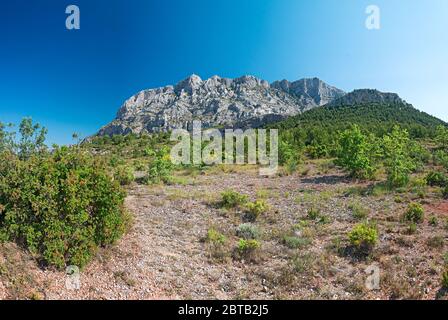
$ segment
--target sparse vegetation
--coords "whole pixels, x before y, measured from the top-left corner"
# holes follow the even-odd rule
[[[221,205],[227,209],[234,208],[241,206],[247,203],[248,197],[237,192],[232,190],[228,190],[223,192],[222,191],[221,197],[222,195],[222,200]]]
[[[252,239],[247,240],[245,239],[240,239],[237,246],[237,257],[241,259],[245,259],[249,261],[253,261],[257,259],[257,253],[261,246],[260,242],[258,240]]]
[[[355,226],[352,231],[348,232],[348,238],[351,245],[361,252],[370,252],[376,244],[378,240],[378,232],[376,227],[370,224],[366,223],[362,223]]]
[[[442,274],[442,286],[443,288],[448,290],[448,268],[445,268],[444,272]]]
[[[357,220],[362,220],[367,218],[368,214],[368,212],[366,208],[362,206],[359,202],[354,201],[349,204],[349,208],[352,212],[353,217]]]
[[[260,199],[253,202],[249,202],[245,204],[245,218],[249,221],[256,221],[261,214],[266,213],[269,209],[269,205],[264,199]]]
[[[237,236],[245,240],[255,239],[255,240],[260,238],[261,233],[258,227],[250,223],[245,223],[240,225],[239,225],[236,232]]]
[[[119,184],[123,186],[130,185],[134,180],[134,170],[133,168],[129,166],[124,165],[117,168],[115,173],[114,175],[114,179],[119,182]]]
[[[405,212],[404,219],[407,221],[415,223],[419,223],[423,222],[424,218],[424,210],[421,204],[413,202],[409,204],[407,211]]]

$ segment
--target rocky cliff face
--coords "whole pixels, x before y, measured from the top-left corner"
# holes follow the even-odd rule
[[[302,79],[294,82],[290,82],[286,80],[277,81],[272,84],[272,87],[288,93],[298,98],[301,103],[309,109],[318,106],[322,106],[344,96],[345,92],[327,84],[318,78],[314,78],[310,79]]]
[[[265,81],[252,76],[245,76],[234,79],[223,78],[216,76],[203,80],[196,75],[192,75],[176,85],[142,91],[125,102],[118,112],[116,119],[101,129],[98,134],[105,135],[167,131],[177,128],[189,129],[193,120],[201,120],[204,128],[216,127],[237,128],[259,127],[269,122],[280,120],[289,116],[295,115],[309,109],[326,104],[345,95],[343,91],[328,85],[319,79],[303,79],[292,83],[286,80],[274,82],[272,85]]]

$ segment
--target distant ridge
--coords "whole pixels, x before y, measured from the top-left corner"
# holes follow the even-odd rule
[[[421,137],[433,134],[437,126],[442,125],[447,126],[447,123],[437,118],[415,108],[410,104],[400,98],[398,94],[392,93],[384,93],[377,90],[369,89],[360,89],[347,94],[340,98],[336,99],[324,106],[313,109],[279,122],[268,125],[271,128],[277,128],[285,130],[294,129],[304,129],[308,130],[317,128],[321,130],[326,130],[332,132],[345,129],[354,124],[359,125],[362,129],[377,133],[382,134],[390,130],[393,126],[398,125],[409,130],[414,137]]]

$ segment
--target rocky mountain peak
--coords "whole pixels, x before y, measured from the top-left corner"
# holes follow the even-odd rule
[[[175,92],[178,93],[184,91],[190,94],[191,94],[201,86],[203,82],[202,80],[198,75],[192,74],[192,75],[181,81],[174,87]]]
[[[297,81],[291,82],[287,80],[277,81],[272,84],[273,87],[286,92],[297,97],[302,100],[314,105],[315,106],[322,106],[328,103],[345,95],[345,92],[327,84],[318,78],[306,78]]]
[[[223,78],[216,75],[204,81],[198,76],[194,74],[174,85],[155,89],[144,90],[127,100],[120,109],[115,120],[101,129],[98,134],[105,135],[167,131],[177,128],[189,128],[193,120],[201,120],[204,127],[214,127],[219,126],[244,128],[261,126],[269,122],[282,119],[321,105],[338,98],[345,94],[342,90],[333,87],[316,78],[290,82],[285,80],[271,84],[267,81],[250,75],[246,75],[235,79]]]

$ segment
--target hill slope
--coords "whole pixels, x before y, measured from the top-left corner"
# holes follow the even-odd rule
[[[315,129],[320,128],[328,132],[332,132],[344,129],[354,124],[358,124],[363,129],[382,134],[388,131],[395,125],[399,125],[409,130],[414,137],[420,137],[431,135],[438,125],[447,125],[443,121],[424,112],[418,110],[411,105],[402,100],[398,95],[390,93],[383,93],[376,90],[357,90],[322,107],[313,109],[296,116],[291,117],[283,121],[270,125],[269,128],[292,129]]]

